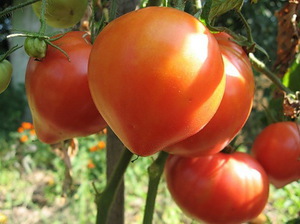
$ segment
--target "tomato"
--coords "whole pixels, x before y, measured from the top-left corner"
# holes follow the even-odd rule
[[[226,78],[226,83],[225,92],[220,105],[215,115],[204,128],[194,135],[180,142],[166,148],[165,150],[173,154],[185,156],[197,156],[213,154],[222,150],[234,138],[244,125],[249,116],[252,106],[254,94],[254,78],[250,62],[242,47],[231,41],[229,35],[225,33],[219,33],[215,35],[222,53]]]
[[[88,4],[88,0],[47,0],[46,6],[46,10],[45,15],[46,23],[51,26],[57,28],[66,28],[71,27],[77,24],[80,20],[84,14]],[[42,2],[40,1],[33,4],[32,5],[34,12],[39,18],[41,14],[41,10]]]
[[[245,153],[237,152],[232,154],[219,153],[212,155],[200,157],[183,157],[175,155],[171,155],[167,160],[165,168],[165,173],[167,186],[174,200],[181,209],[190,217],[206,223],[223,224],[239,224],[250,220],[258,216],[264,208],[268,200],[269,188],[269,184],[267,175],[261,165],[249,155]]]
[[[299,127],[293,122],[279,122],[270,125],[263,129],[261,133],[257,136],[253,144],[252,149],[252,153],[255,158],[259,161],[266,171],[269,177],[270,181],[275,187],[280,188],[292,182],[300,179],[300,136]]]
[[[83,136],[98,132],[106,126],[106,123],[101,116],[95,106],[92,100],[88,84],[87,76],[88,60],[92,45],[90,44],[88,35],[85,37],[86,33],[77,31],[72,31],[52,43],[58,46],[66,52],[70,58],[70,62],[62,52],[51,46],[48,46],[46,57],[40,61],[30,58],[27,66],[25,82],[27,96],[29,105],[33,118],[33,122],[37,136],[41,141],[51,144],[74,137]]]
[[[40,59],[45,57],[47,49],[47,45],[45,41],[39,38],[32,37],[28,37],[25,39],[24,48],[27,54],[31,57],[37,58]]]
[[[12,65],[8,60],[4,59],[4,60],[0,62],[0,93],[4,92],[7,88],[11,80],[12,74],[12,69],[13,71]]]
[[[89,83],[93,99],[98,109],[108,124],[128,149],[141,156],[147,156],[153,154],[171,144],[184,139],[196,133],[207,124],[217,110],[224,92],[225,82],[224,67],[219,47],[215,38],[204,25],[192,16],[179,10],[165,7],[148,7],[124,15],[116,19],[106,26],[96,39],[91,52],[89,64]]]

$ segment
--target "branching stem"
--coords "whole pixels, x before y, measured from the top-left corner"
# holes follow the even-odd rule
[[[20,3],[20,4],[13,6],[5,8],[4,10],[0,12],[0,17],[1,17],[12,12],[13,11],[24,7],[39,1],[42,1],[40,0],[28,0],[28,1]]]

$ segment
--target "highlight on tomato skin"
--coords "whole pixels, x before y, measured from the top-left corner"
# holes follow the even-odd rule
[[[107,126],[107,125],[95,106],[90,93],[87,77],[88,61],[89,56],[92,46],[89,41],[89,37],[85,32],[77,31],[71,31],[52,43],[58,46],[66,52],[70,58],[70,62],[62,52],[48,45],[46,57],[39,61],[35,60],[34,58],[30,58],[26,69],[25,86],[30,110],[32,114],[33,122],[38,139],[45,143],[52,144],[71,138],[85,136],[96,133],[100,131]]]
[[[253,156],[264,168],[269,177],[271,183],[277,188],[281,188],[290,183],[294,181],[300,180],[300,135],[299,128],[295,122],[287,121],[274,123],[269,125],[261,131],[254,141],[252,147],[251,152]]]
[[[184,156],[200,156],[214,154],[219,152],[228,145],[233,138],[238,134],[246,122],[251,112],[253,101],[255,88],[254,77],[251,65],[247,55],[241,46],[233,42],[231,36],[225,33],[214,34],[220,47],[224,63],[224,67],[226,76],[226,83],[225,92],[220,105],[217,111],[213,117],[204,128],[194,135],[184,140],[172,145],[168,146],[164,150],[172,154]]]
[[[165,170],[165,175],[168,189],[172,197],[180,209],[186,214],[193,219],[207,223],[222,224],[238,224],[246,222],[258,216],[263,210],[268,200],[269,192],[269,180],[262,166],[253,158],[248,154],[240,152],[236,152],[231,154],[219,153],[210,156],[192,157],[185,157],[174,155],[170,155],[166,161]]]
[[[147,7],[126,14],[112,21],[101,31],[94,42],[89,61],[89,83],[92,96],[97,107],[103,117],[125,146],[134,153],[141,156],[149,156],[176,142],[180,141],[196,133],[207,124],[218,108],[224,93],[225,84],[224,65],[219,47],[215,38],[204,25],[191,15],[176,9],[165,7]]]

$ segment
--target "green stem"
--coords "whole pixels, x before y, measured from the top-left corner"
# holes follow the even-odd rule
[[[156,160],[152,163],[148,169],[149,179],[147,196],[145,209],[144,214],[143,224],[152,224],[153,217],[157,192],[158,186],[162,175],[164,170],[164,166],[167,158],[168,157],[168,153],[161,151],[158,156]]]
[[[11,48],[5,53],[2,55],[0,55],[0,62],[7,58],[10,54],[22,47],[23,46],[19,46],[17,45]]]
[[[160,6],[162,2],[162,0],[149,0],[147,4],[147,8],[149,6]]]
[[[247,36],[249,43],[254,43],[253,37],[252,34],[251,28],[245,18],[240,11],[236,11],[236,12],[243,24],[246,30]]]
[[[266,75],[278,88],[287,93],[293,93],[290,89],[283,85],[281,81],[273,72],[268,69],[266,65],[257,58],[255,56],[253,53],[249,53],[249,58],[253,67],[259,72],[260,72]]]
[[[44,35],[46,31],[46,20],[45,16],[47,4],[47,0],[42,0],[41,11],[40,20],[41,26],[39,32],[40,34]]]
[[[20,3],[20,4],[13,6],[5,8],[4,10],[0,12],[0,17],[1,17],[12,12],[13,11],[24,7],[28,5],[32,4],[36,2],[40,1],[42,0],[28,0],[28,1]]]
[[[109,22],[113,21],[117,16],[118,2],[118,0],[112,0],[111,3],[109,11]]]
[[[106,224],[108,218],[109,212],[121,182],[123,176],[131,160],[133,154],[129,151],[130,150],[125,149],[122,154],[120,159],[105,188],[103,192],[99,194],[96,195],[97,215],[96,224]]]
[[[197,12],[198,11],[201,9],[202,9],[202,5],[201,0],[194,0],[194,4]]]

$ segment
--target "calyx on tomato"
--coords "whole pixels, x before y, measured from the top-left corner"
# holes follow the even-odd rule
[[[172,154],[187,156],[197,156],[213,154],[221,151],[234,138],[244,125],[250,114],[252,107],[252,103],[254,95],[254,78],[250,62],[242,47],[233,42],[228,34],[224,33],[217,33],[219,34],[214,34],[220,47],[224,63],[224,68],[226,76],[226,83],[225,92],[220,105],[217,111],[213,117],[204,128],[194,135],[184,140],[169,146],[163,150],[165,150]]]
[[[225,83],[224,67],[219,47],[215,38],[204,25],[191,15],[176,9],[164,7],[148,7],[124,15],[111,22],[100,32],[94,43],[89,62],[89,83],[94,101],[98,109],[108,124],[128,149],[137,154],[143,156],[151,155],[171,144],[182,140],[194,134],[203,128],[213,116],[217,109],[224,93]]]
[[[279,122],[271,124],[264,129],[262,131],[256,138],[254,142],[251,150],[254,157],[259,161],[266,171],[269,177],[270,181],[275,187],[280,188],[292,182],[300,179],[300,133],[299,128],[295,122],[286,121],[288,122]]]
[[[232,154],[218,153],[210,156],[192,157],[183,157],[174,155],[170,155],[165,166],[165,171],[167,186],[173,199],[182,210],[189,216],[194,219],[204,221],[205,223],[224,224],[239,224],[250,220],[258,216],[262,211],[267,203],[269,190],[269,183],[267,175],[260,164],[247,153],[236,152]]]
[[[89,56],[92,46],[89,41],[89,37],[85,32],[73,31],[67,33],[62,37],[54,41],[53,44],[57,45],[69,55],[70,61],[60,51],[49,45],[47,51],[46,57],[42,61],[37,61],[33,58],[30,58],[27,66],[25,83],[27,96],[30,109],[32,114],[34,126],[38,137],[42,142],[51,144],[75,137],[90,135],[99,131],[105,127],[106,123],[101,116],[95,106],[90,93],[87,77],[88,61]]]

